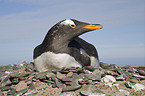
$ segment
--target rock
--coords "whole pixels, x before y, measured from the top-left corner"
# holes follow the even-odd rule
[[[55,78],[55,74],[54,73],[50,73],[48,71],[46,77],[49,78],[51,78],[53,75]]]
[[[56,79],[55,81],[56,85],[58,88],[62,88],[66,87],[64,83],[63,85],[60,80]]]
[[[102,69],[114,70],[115,68],[115,64],[107,64],[100,62],[100,67],[104,68]]]
[[[118,76],[119,74],[115,72],[107,70],[106,69],[105,74],[114,76]]]
[[[67,77],[59,72],[58,71],[56,75],[58,79],[61,79]]]
[[[19,83],[19,79],[17,78],[13,78],[12,81],[13,84],[18,84]]]
[[[95,70],[94,70],[92,74],[94,75],[98,75],[101,76],[106,73],[104,73],[104,72],[97,69]]]
[[[139,81],[135,79],[130,79],[130,82],[133,83],[138,83]]]
[[[24,96],[33,96],[33,95],[38,93],[40,91],[36,90],[31,90],[33,91],[30,91],[24,94]]]
[[[66,77],[61,80],[64,82],[71,82],[72,80],[72,78],[70,77]]]
[[[16,87],[16,91],[20,91],[24,89],[27,89],[27,83],[23,82],[25,81],[20,81]]]
[[[145,71],[144,70],[140,70],[138,69],[139,74],[145,76]]]
[[[17,96],[21,96],[27,92],[28,90],[29,89],[24,89],[20,91],[18,93],[17,91]]]
[[[118,89],[117,91],[124,94],[124,96],[128,96],[130,93],[127,91],[122,89]],[[123,96],[121,95],[115,95],[118,96]]]
[[[29,73],[27,72],[14,72],[10,74],[10,77],[14,78],[23,77],[27,76]]]
[[[93,71],[96,69],[92,66],[85,66],[84,68],[92,72]]]
[[[126,82],[125,83],[126,87],[128,88],[132,88],[132,84],[128,81]]]
[[[101,82],[106,83],[111,83],[116,82],[116,80],[113,76],[109,75],[104,76],[106,77],[101,78]]]
[[[117,82],[118,81],[122,81],[125,80],[124,76],[122,75],[120,75],[116,77]]]
[[[74,75],[70,84],[72,86],[78,86],[79,84],[78,85],[78,80],[76,76]]]
[[[85,77],[90,80],[95,80],[100,81],[101,80],[101,76],[99,75],[87,74],[85,74]]]
[[[44,89],[48,87],[48,85],[47,84],[43,82],[38,81],[34,83],[34,86],[36,90],[39,89]]]
[[[53,88],[49,86],[49,87],[44,90],[38,92],[35,96],[59,96],[61,93],[62,89],[60,88],[61,89],[56,88]]]
[[[2,91],[7,91],[11,89],[11,86],[4,86],[6,87],[2,87],[1,90]]]
[[[138,91],[145,90],[145,86],[142,84],[137,83],[131,87],[136,91]]]
[[[7,81],[0,83],[0,88],[4,87],[5,86],[11,85],[13,83],[8,79]]]
[[[58,96],[79,96],[74,92],[63,92],[63,93]]]
[[[0,96],[4,96],[4,94],[0,92]]]
[[[133,74],[133,76],[138,78],[145,79],[145,76],[142,76],[137,74]]]
[[[66,75],[68,77],[72,77],[73,73],[74,72],[70,72]]]
[[[105,93],[98,89],[94,86],[87,86],[89,87],[85,89],[80,92],[82,94],[80,95],[89,96],[106,96]]]
[[[63,88],[62,89],[63,92],[70,91],[74,91],[82,87],[79,85],[77,86],[67,86]]]
[[[6,94],[9,95],[14,96],[16,93],[16,89],[15,91],[14,89],[10,91]]]
[[[79,79],[79,82],[81,85],[86,84],[92,83],[87,79]]]
[[[35,75],[36,80],[37,79],[44,77],[46,77],[47,73],[48,72],[41,72]]]
[[[33,83],[32,81],[29,86],[29,89],[34,90],[35,88],[34,84]]]

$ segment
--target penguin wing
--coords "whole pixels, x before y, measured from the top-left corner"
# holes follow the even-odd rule
[[[92,56],[98,59],[99,61],[99,58],[97,50],[94,46],[95,45],[93,45],[78,37],[79,38],[75,38],[75,42],[76,41],[81,45],[82,49],[84,49],[85,52],[90,56]]]

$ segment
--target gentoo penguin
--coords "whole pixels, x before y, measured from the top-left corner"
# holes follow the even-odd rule
[[[102,25],[98,24],[90,24],[83,22],[78,21],[74,19],[66,19],[59,22],[50,29],[46,35],[45,38],[41,44],[34,49],[34,54],[33,59],[34,57],[34,63],[37,71],[41,72],[44,71],[48,71],[58,69],[60,69],[64,67],[68,68],[73,67],[80,67],[89,66],[98,67],[99,63],[99,59],[97,51],[95,47],[82,39],[77,36],[79,36],[87,32],[103,28]]]

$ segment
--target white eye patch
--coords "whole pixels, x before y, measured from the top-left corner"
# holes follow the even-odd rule
[[[67,19],[59,24],[64,25],[75,25],[75,24],[72,20],[68,19]]]

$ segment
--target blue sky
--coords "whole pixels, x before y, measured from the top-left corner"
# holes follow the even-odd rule
[[[102,62],[116,64],[125,64],[129,65],[136,64],[141,64],[141,65],[145,64],[145,8],[145,4],[144,0],[85,0],[70,0],[72,1],[66,0],[0,0],[0,43],[1,45],[0,50],[0,65],[15,64],[19,64],[24,61],[31,62],[33,54],[33,49],[39,44],[43,41],[45,35],[50,28],[59,21],[66,19],[71,18],[90,23],[96,23],[101,24],[105,27],[101,30],[97,30],[83,35],[80,37],[87,41],[96,46],[99,53],[100,61]]]

